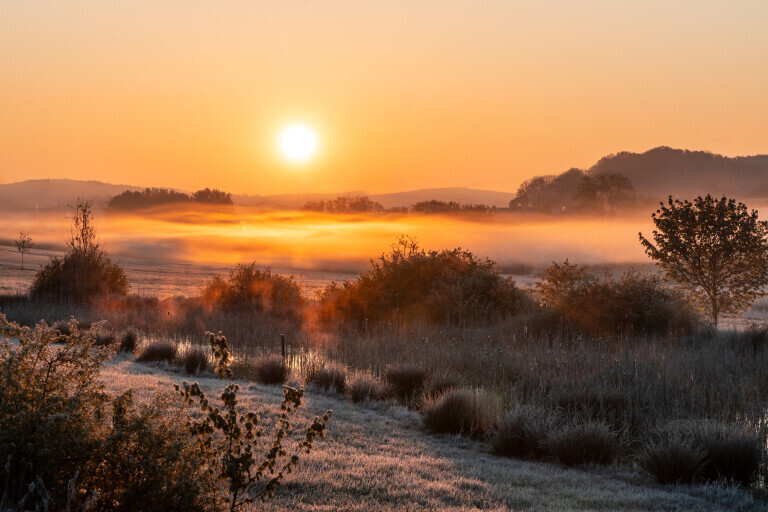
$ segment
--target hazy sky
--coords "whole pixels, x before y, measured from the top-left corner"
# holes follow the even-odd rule
[[[212,186],[235,192],[260,193],[361,190],[377,193],[428,187],[463,186],[513,191],[526,177],[592,165],[601,156],[623,150],[642,151],[658,145],[707,150],[730,155],[768,153],[768,1],[447,1],[338,1],[252,0],[208,2],[189,0],[138,1],[0,1],[0,182],[62,177],[188,189]],[[316,128],[321,150],[313,162],[297,166],[282,160],[275,146],[280,128],[298,120]]]

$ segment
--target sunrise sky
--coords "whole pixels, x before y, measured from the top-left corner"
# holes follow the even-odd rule
[[[462,186],[513,191],[527,177],[591,165],[603,155],[623,150],[642,151],[661,145],[736,155],[768,153],[768,2],[760,1],[440,1],[189,1],[0,1],[0,184],[34,178],[90,179],[144,186],[168,186],[191,190],[209,185],[237,193],[260,194],[362,190],[373,193],[435,187]],[[278,151],[279,130],[293,122],[312,126],[319,141],[311,159],[293,162]]]

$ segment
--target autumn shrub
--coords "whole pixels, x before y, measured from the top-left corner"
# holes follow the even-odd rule
[[[345,367],[337,363],[327,363],[327,364],[315,370],[311,377],[310,382],[316,386],[326,391],[332,389],[339,394],[345,391],[347,383],[347,372]]]
[[[398,366],[389,368],[385,374],[385,379],[392,391],[393,395],[401,401],[412,402],[419,392],[422,390],[427,374],[426,370],[416,365],[408,364],[409,365]]]
[[[484,434],[492,428],[496,418],[496,406],[491,397],[484,393],[468,389],[451,389],[436,397],[426,399],[420,409],[424,425],[430,432],[439,433],[459,434],[476,436]]]
[[[270,354],[259,357],[253,364],[256,376],[256,380],[262,384],[271,385],[283,384],[287,380],[289,373],[289,369],[285,363],[284,359],[280,355],[274,354]]]
[[[137,359],[140,362],[165,362],[170,364],[176,359],[178,347],[173,343],[168,341],[153,341],[155,342],[148,343],[142,350]]]
[[[208,351],[199,346],[195,346],[187,349],[180,358],[181,363],[187,374],[192,374],[205,372],[208,368]]]
[[[679,291],[664,284],[658,276],[645,276],[633,271],[628,271],[618,278],[607,276],[598,277],[588,273],[588,267],[570,264],[567,260],[561,265],[556,263],[545,270],[544,278],[535,285],[542,303],[560,315],[575,329],[594,335],[627,335],[632,336],[681,334],[694,332],[701,324],[700,315]]]
[[[528,404],[516,407],[508,412],[497,424],[494,430],[492,440],[494,452],[501,455],[520,458],[543,458],[547,452],[545,444],[550,435],[562,421],[561,415],[554,410]]]
[[[552,431],[543,444],[544,448],[549,455],[556,458],[562,465],[573,466],[591,463],[605,465],[609,464],[617,457],[619,449],[618,437],[605,423],[589,420],[577,420],[564,424]]]
[[[492,260],[480,260],[470,252],[459,249],[432,251],[421,250],[414,238],[402,237],[393,245],[390,253],[382,255],[378,261],[371,261],[371,268],[353,280],[331,284],[321,291],[319,298],[320,317],[326,321],[342,321],[363,325],[367,322],[402,320],[436,323],[481,323],[504,318],[521,310],[528,302],[526,294],[518,289],[513,280],[498,273]]]
[[[286,317],[297,318],[304,304],[300,286],[294,277],[272,273],[269,268],[262,270],[257,267],[256,263],[238,264],[235,268],[231,269],[227,278],[215,277],[206,284],[202,291],[202,301],[208,306],[229,311],[243,311],[264,312]]]
[[[352,402],[357,403],[372,400],[379,400],[385,398],[388,393],[388,389],[384,383],[373,375],[367,372],[357,372],[352,376],[347,385],[347,392]]]

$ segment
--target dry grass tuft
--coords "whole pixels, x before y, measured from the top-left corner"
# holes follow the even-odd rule
[[[498,423],[494,431],[492,440],[494,452],[501,455],[522,458],[541,458],[546,455],[545,442],[556,428],[562,421],[561,415],[550,409],[532,405],[522,405],[508,412]]]
[[[332,389],[339,393],[344,393],[347,385],[347,373],[346,369],[343,365],[336,363],[329,363],[315,371],[310,380],[311,383],[324,390]]]
[[[439,433],[459,434],[476,436],[483,434],[491,429],[497,416],[497,409],[491,397],[482,392],[478,392],[468,389],[451,389],[436,397],[426,399],[421,408],[421,413],[424,425],[430,432]]]
[[[355,403],[363,402],[371,400],[379,400],[385,398],[388,393],[387,386],[380,380],[368,372],[357,372],[351,378],[347,386],[347,392],[351,401]]]
[[[551,433],[544,443],[544,447],[549,455],[556,458],[561,463],[567,466],[575,466],[593,463],[603,465],[607,465],[617,458],[619,445],[617,437],[606,424],[595,421],[575,421],[564,425]]]
[[[137,359],[140,362],[165,362],[170,364],[176,359],[177,351],[176,345],[171,342],[165,341],[156,341],[146,345],[141,352]]]
[[[289,374],[289,369],[280,355],[274,354],[270,354],[259,357],[254,363],[254,368],[256,379],[260,383],[268,385],[276,385],[285,383]]]

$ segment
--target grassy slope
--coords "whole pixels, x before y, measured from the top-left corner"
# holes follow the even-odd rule
[[[356,406],[339,397],[309,389],[294,425],[302,426],[313,416],[332,408],[335,412],[329,424],[329,435],[311,455],[304,455],[297,471],[290,475],[267,509],[272,510],[482,510],[578,511],[599,510],[672,510],[678,511],[763,510],[764,504],[755,503],[744,491],[711,486],[681,487],[656,486],[640,475],[613,468],[587,471],[566,469],[553,465],[502,458],[489,454],[486,445],[462,438],[429,436],[423,432],[417,415],[397,405],[383,404]],[[119,357],[103,371],[103,380],[112,393],[132,387],[144,398],[171,390],[173,383],[185,380],[183,375]],[[241,403],[267,418],[276,414],[282,394],[279,387],[261,386],[242,382]],[[199,377],[193,379],[215,396],[225,385],[215,378]]]

